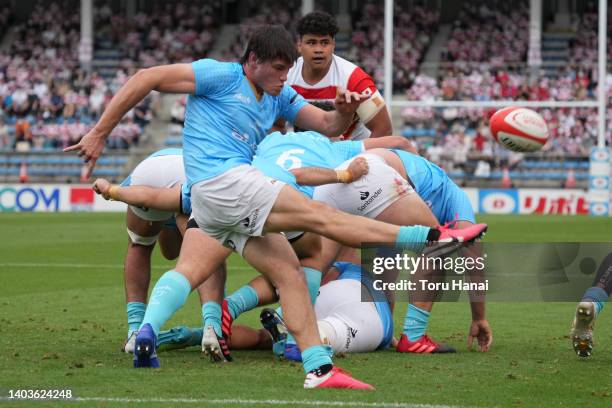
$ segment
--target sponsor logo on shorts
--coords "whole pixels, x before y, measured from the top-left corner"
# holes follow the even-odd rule
[[[361,191],[360,192],[360,198],[361,200],[365,200],[369,197],[370,193],[366,191],[365,192]]]
[[[228,240],[225,241],[225,246],[226,246],[232,249],[233,250],[237,249],[236,248],[236,246],[234,242],[233,241],[228,239]]]
[[[358,209],[359,211],[363,211],[379,196],[382,192],[382,188],[380,188],[373,193]]]
[[[349,350],[350,345],[355,336],[358,331],[359,330],[354,329],[347,325],[346,328],[347,328],[347,332],[345,346],[345,350]]]
[[[246,228],[249,235],[253,235],[254,234],[258,219],[260,210],[256,209],[251,215],[245,218],[241,221],[241,224]]]

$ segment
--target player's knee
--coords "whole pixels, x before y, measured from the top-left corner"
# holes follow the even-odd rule
[[[131,245],[137,245],[150,247],[154,246],[157,240],[159,234],[151,236],[143,236],[127,228],[127,233],[129,237]]]
[[[282,293],[288,290],[294,289],[298,288],[306,290],[307,286],[306,280],[303,272],[299,264],[289,266],[283,267],[283,273],[274,279],[273,283],[279,292],[279,295],[282,296]]]
[[[160,234],[158,239],[160,251],[164,257],[168,260],[174,260],[179,257],[182,238],[181,238],[180,234],[177,234],[176,229],[172,229],[164,228]]]
[[[178,258],[180,251],[180,247],[177,248],[176,246],[172,245],[168,246],[163,244],[163,241],[160,241],[160,251],[163,257],[168,260],[174,260]]]

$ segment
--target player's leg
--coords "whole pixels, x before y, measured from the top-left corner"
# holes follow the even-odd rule
[[[572,325],[570,336],[574,350],[579,357],[587,357],[591,355],[593,347],[593,331],[595,320],[607,301],[612,290],[612,252],[604,258],[598,269],[596,276],[591,287],[586,290],[581,300],[577,306],[574,319]]]
[[[401,225],[410,225],[419,224],[432,227],[438,225],[438,221],[429,208],[417,194],[406,194],[393,203],[378,215],[376,219],[385,222]],[[411,298],[407,311],[404,323],[404,329],[403,333],[411,340],[417,340],[425,334],[427,327],[429,316],[433,303],[432,301],[426,299],[426,294],[420,293]],[[413,274],[413,278],[416,282],[421,279],[429,280],[433,277],[426,271],[422,269]]]
[[[179,255],[182,242],[182,234],[179,228],[177,227],[175,218],[173,217],[165,223],[159,234],[158,240],[160,251],[164,257],[169,260],[175,260]]]
[[[444,344],[438,343],[427,336],[427,330],[432,307],[437,293],[432,291],[422,291],[414,293],[405,315],[402,335],[396,349],[398,352],[437,353],[455,352],[454,348]],[[443,203],[439,203],[441,208],[441,222],[445,223],[453,221],[455,229],[469,228],[475,224],[475,219],[472,207],[465,193],[449,181]],[[435,282],[443,277],[443,272],[436,270],[427,271],[421,270],[416,273],[417,279],[424,279]],[[479,243],[462,248],[462,256],[471,256],[479,252]],[[480,318],[484,319],[484,303],[477,305],[472,302],[472,311],[473,317],[481,314]],[[480,276],[470,275],[471,279],[480,279]]]
[[[279,195],[270,214],[266,220],[264,231],[269,232],[303,230],[312,232],[322,235],[346,245],[357,248],[364,242],[388,242],[395,243],[398,247],[411,249],[420,253],[428,240],[435,241],[439,235],[438,231],[425,227],[400,227],[341,212],[321,202],[306,199],[303,195],[288,186],[284,186]]]
[[[318,295],[324,269],[322,265],[322,237],[311,232],[307,232],[297,236],[287,235],[288,238],[300,261],[307,285],[310,298],[313,305],[314,305]],[[273,339],[273,351],[275,355],[282,356],[287,352],[301,355],[296,340],[290,332],[275,332],[273,329],[276,316],[267,315],[267,317],[260,316],[261,321],[271,320],[270,326]],[[274,313],[282,320],[282,308],[278,307]]]
[[[369,385],[357,381],[338,370],[334,369],[328,348],[321,344],[314,313],[307,291],[307,286],[296,255],[284,237],[279,234],[270,233],[260,237],[251,237],[247,242],[243,252],[244,258],[253,266],[268,278],[277,289],[288,329],[293,333],[302,352],[303,366],[306,375],[305,388],[349,388],[372,389]]]
[[[281,304],[284,309],[284,314],[291,330],[302,345],[307,348],[319,344],[318,337],[314,323],[315,319],[308,293],[305,279],[300,267],[298,259],[291,247],[283,236],[279,234],[269,233],[262,237],[251,237],[247,242],[243,252],[245,260],[263,274],[278,291]]]
[[[133,353],[136,333],[143,319],[146,307],[150,279],[151,257],[158,235],[163,226],[164,221],[149,221],[138,216],[129,206],[126,215],[126,224],[128,235],[128,246],[124,263],[124,280],[128,329],[127,339],[124,346],[124,352]]]
[[[191,228],[186,231],[178,262],[176,268],[165,273],[157,282],[151,294],[151,299],[147,308],[136,342],[134,365],[138,367],[155,367],[159,365],[155,352],[156,338],[162,326],[184,303],[191,290],[197,287],[215,272],[230,254],[231,250],[222,246],[218,241],[206,235],[197,228]]]
[[[241,314],[253,309],[258,306],[263,306],[278,302],[277,292],[273,285],[263,276],[258,276],[245,285],[226,297],[223,304],[223,327],[230,327],[235,319]],[[313,305],[316,298],[320,284],[321,278],[321,272],[317,269],[318,261],[321,249],[321,241],[320,236],[312,233],[289,233],[285,234],[293,249],[298,257],[307,282],[308,290]],[[243,339],[233,339],[232,343],[238,342],[242,343]],[[237,335],[232,332],[232,336]],[[282,348],[284,350],[284,342]]]

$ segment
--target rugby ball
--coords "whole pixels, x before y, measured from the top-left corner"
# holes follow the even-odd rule
[[[518,152],[533,152],[539,150],[546,144],[549,134],[548,128],[544,119],[536,112],[530,109],[518,107],[508,107],[497,111],[490,119],[490,127],[493,138],[500,144],[510,150]]]

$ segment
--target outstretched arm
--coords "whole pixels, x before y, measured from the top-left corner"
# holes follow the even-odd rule
[[[78,151],[79,156],[83,156],[85,163],[89,162],[87,177],[91,175],[96,162],[104,148],[106,139],[116,125],[127,112],[154,90],[169,93],[188,93],[193,94],[195,90],[195,78],[193,70],[190,64],[173,64],[142,69],[134,75],[122,86],[109,103],[98,122],[77,144],[65,148],[64,152]]]
[[[164,211],[179,212],[181,209],[180,203],[181,199],[181,185],[170,188],[156,188],[145,186],[132,186],[124,187],[112,184],[105,179],[97,179],[93,184],[93,188],[95,192],[103,196],[106,200],[110,199],[123,202],[137,207],[148,208]]]
[[[346,170],[339,170],[317,167],[308,167],[289,170],[294,174],[297,184],[307,186],[316,186],[335,183],[349,183],[359,179],[368,172],[369,168],[366,159],[359,157],[352,161]]]
[[[328,137],[334,137],[339,136],[347,129],[354,119],[355,113],[358,108],[368,97],[355,92],[345,91],[338,91],[334,104],[336,110],[330,111],[326,111],[310,104],[305,105],[298,113],[295,120],[295,125],[303,129],[314,130]]]

